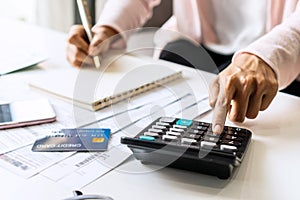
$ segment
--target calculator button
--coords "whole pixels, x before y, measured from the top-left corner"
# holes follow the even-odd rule
[[[193,129],[189,131],[189,133],[198,134],[200,134],[200,131],[198,130]]]
[[[175,139],[175,141],[179,139],[175,136],[171,135],[163,135],[162,138],[163,140],[168,141],[174,141]]]
[[[220,134],[216,134],[212,132],[206,132],[205,136],[212,137],[220,138],[222,136]]]
[[[175,123],[178,125],[187,126],[188,127],[192,125],[193,123],[193,121],[192,120],[184,119],[180,119]]]
[[[222,144],[221,146],[220,144],[220,149],[222,150],[229,151],[233,151],[231,152],[236,151],[237,151],[237,147],[236,146],[226,145]]]
[[[197,130],[207,130],[207,127],[206,126],[198,125],[197,126],[193,126],[192,129]]]
[[[246,137],[246,133],[234,131],[228,131],[227,134],[229,135],[241,137],[241,138]]]
[[[200,135],[204,135],[205,131],[193,130],[189,130],[188,133],[190,133]]]
[[[182,138],[181,141],[182,144],[196,144],[197,142],[197,140],[189,138]]]
[[[242,132],[245,133],[248,131],[245,129],[240,128],[236,127],[228,127],[228,131]]]
[[[227,133],[227,134],[231,135],[235,135],[238,136],[238,133],[236,131],[232,130],[228,130]]]
[[[248,130],[244,129],[236,127],[235,130],[240,133],[246,133],[247,131]]]
[[[158,133],[146,132],[143,134],[146,136],[156,137],[155,138],[159,137],[159,134]]]
[[[219,139],[218,137],[214,137],[206,136],[202,139],[205,141],[207,141],[216,143],[220,140]]]
[[[201,136],[202,135],[195,134],[187,133],[183,135],[183,137],[188,138],[199,140],[200,140]]]
[[[169,135],[177,136],[181,136],[181,134],[182,133],[178,132],[167,131],[166,134]]]
[[[205,141],[201,141],[201,147],[212,147],[216,146],[216,143],[212,142]]]
[[[175,128],[170,128],[170,131],[175,132],[180,132],[181,133],[185,131],[183,129]]]
[[[198,122],[198,125],[209,127],[211,125],[209,123],[203,122]]]
[[[166,123],[174,123],[176,120],[176,118],[170,117],[163,117],[158,121]]]
[[[151,136],[145,136],[141,135],[143,136],[139,136],[139,139],[149,141],[155,141],[155,138]]]
[[[160,126],[169,127],[170,127],[170,124],[168,123],[160,122],[156,122],[156,125]]]
[[[229,134],[232,134],[236,132],[235,129],[234,129],[230,127],[228,127],[226,132]],[[224,129],[226,130],[225,127]]]
[[[187,126],[177,125],[173,125],[173,128],[178,128],[186,130],[187,128]]]
[[[232,140],[224,140],[223,139],[222,144],[230,145],[238,147],[242,145],[240,142]]]
[[[238,137],[234,135],[227,135],[223,138],[230,140],[233,140],[241,142],[242,140],[242,138],[240,137]]]
[[[148,129],[148,132],[150,132],[162,134],[163,132],[163,130],[157,129]]]

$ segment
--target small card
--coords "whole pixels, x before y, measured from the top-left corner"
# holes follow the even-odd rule
[[[107,150],[108,144],[110,137],[110,129],[96,128],[83,128],[77,129],[62,129],[56,132],[52,135],[47,136],[43,138],[39,139],[33,144],[32,151],[39,152],[67,152],[71,151],[86,152],[92,151],[94,152],[99,151],[103,151]]]

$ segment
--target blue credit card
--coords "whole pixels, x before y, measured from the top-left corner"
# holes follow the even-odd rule
[[[110,129],[100,128],[83,128],[77,129],[62,129],[56,132],[52,135],[47,136],[43,138],[36,140],[32,147],[32,151],[39,152],[66,152],[72,151],[87,152],[92,151],[94,152],[99,151],[103,151],[107,150],[110,137],[111,133]]]

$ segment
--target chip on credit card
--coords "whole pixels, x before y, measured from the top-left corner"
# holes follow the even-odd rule
[[[62,129],[58,131],[54,131],[53,134],[47,136],[43,138],[36,140],[32,147],[32,151],[39,152],[67,152],[71,151],[86,152],[92,151],[94,152],[107,150],[110,137],[111,133],[110,129],[100,128],[81,128],[77,129],[75,128],[73,129]]]

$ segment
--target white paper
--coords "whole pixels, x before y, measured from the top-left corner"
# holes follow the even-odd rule
[[[60,153],[56,153],[50,152],[52,153],[44,152],[32,152],[31,149],[31,145],[24,147],[14,151],[4,154],[0,155],[0,166],[16,174],[25,178],[28,178],[40,172],[46,168],[68,157],[73,154],[72,152]]]
[[[26,129],[22,128],[15,128],[17,129],[5,130],[1,130],[0,139],[0,154],[7,153],[5,152],[11,151],[30,144],[35,140],[36,136],[34,133]]]
[[[93,112],[79,108],[73,106],[64,102],[54,101],[54,108],[59,111],[57,115],[58,122],[36,126],[27,127],[24,136],[32,134],[27,143],[30,143],[34,138],[43,136],[49,134],[49,130],[58,130],[59,128],[74,127],[78,127],[77,123],[82,121],[89,122],[87,127],[93,127],[110,128],[112,133],[107,152],[91,153],[76,153],[73,155],[66,153],[52,153],[30,152],[31,145],[9,153],[5,154],[0,157],[0,165],[23,177],[29,177],[39,173],[39,174],[56,183],[61,184],[75,188],[80,188],[90,183],[108,172],[120,164],[131,155],[130,149],[125,145],[120,144],[120,140],[122,136],[134,136],[155,119],[162,116],[173,116],[189,118],[193,118],[202,113],[210,109],[207,100],[207,96],[198,94],[196,99],[190,92],[175,94],[167,88],[157,88],[153,92],[145,93],[97,112]],[[12,167],[11,162],[20,164],[21,166],[26,165],[24,169],[19,166]]]
[[[0,139],[0,154],[6,153],[23,147],[34,143],[37,138],[43,137],[50,134],[52,130],[57,130],[60,128],[64,127],[61,123],[57,122],[53,122],[55,123],[49,123],[40,125],[24,127],[25,128],[17,128],[11,129],[1,130]]]
[[[79,153],[40,173],[44,176],[55,182],[71,188],[81,188],[86,185],[97,179],[116,167],[129,157],[131,154],[130,152],[120,149],[125,147],[116,148],[118,147],[114,147],[107,152],[91,153]]]

